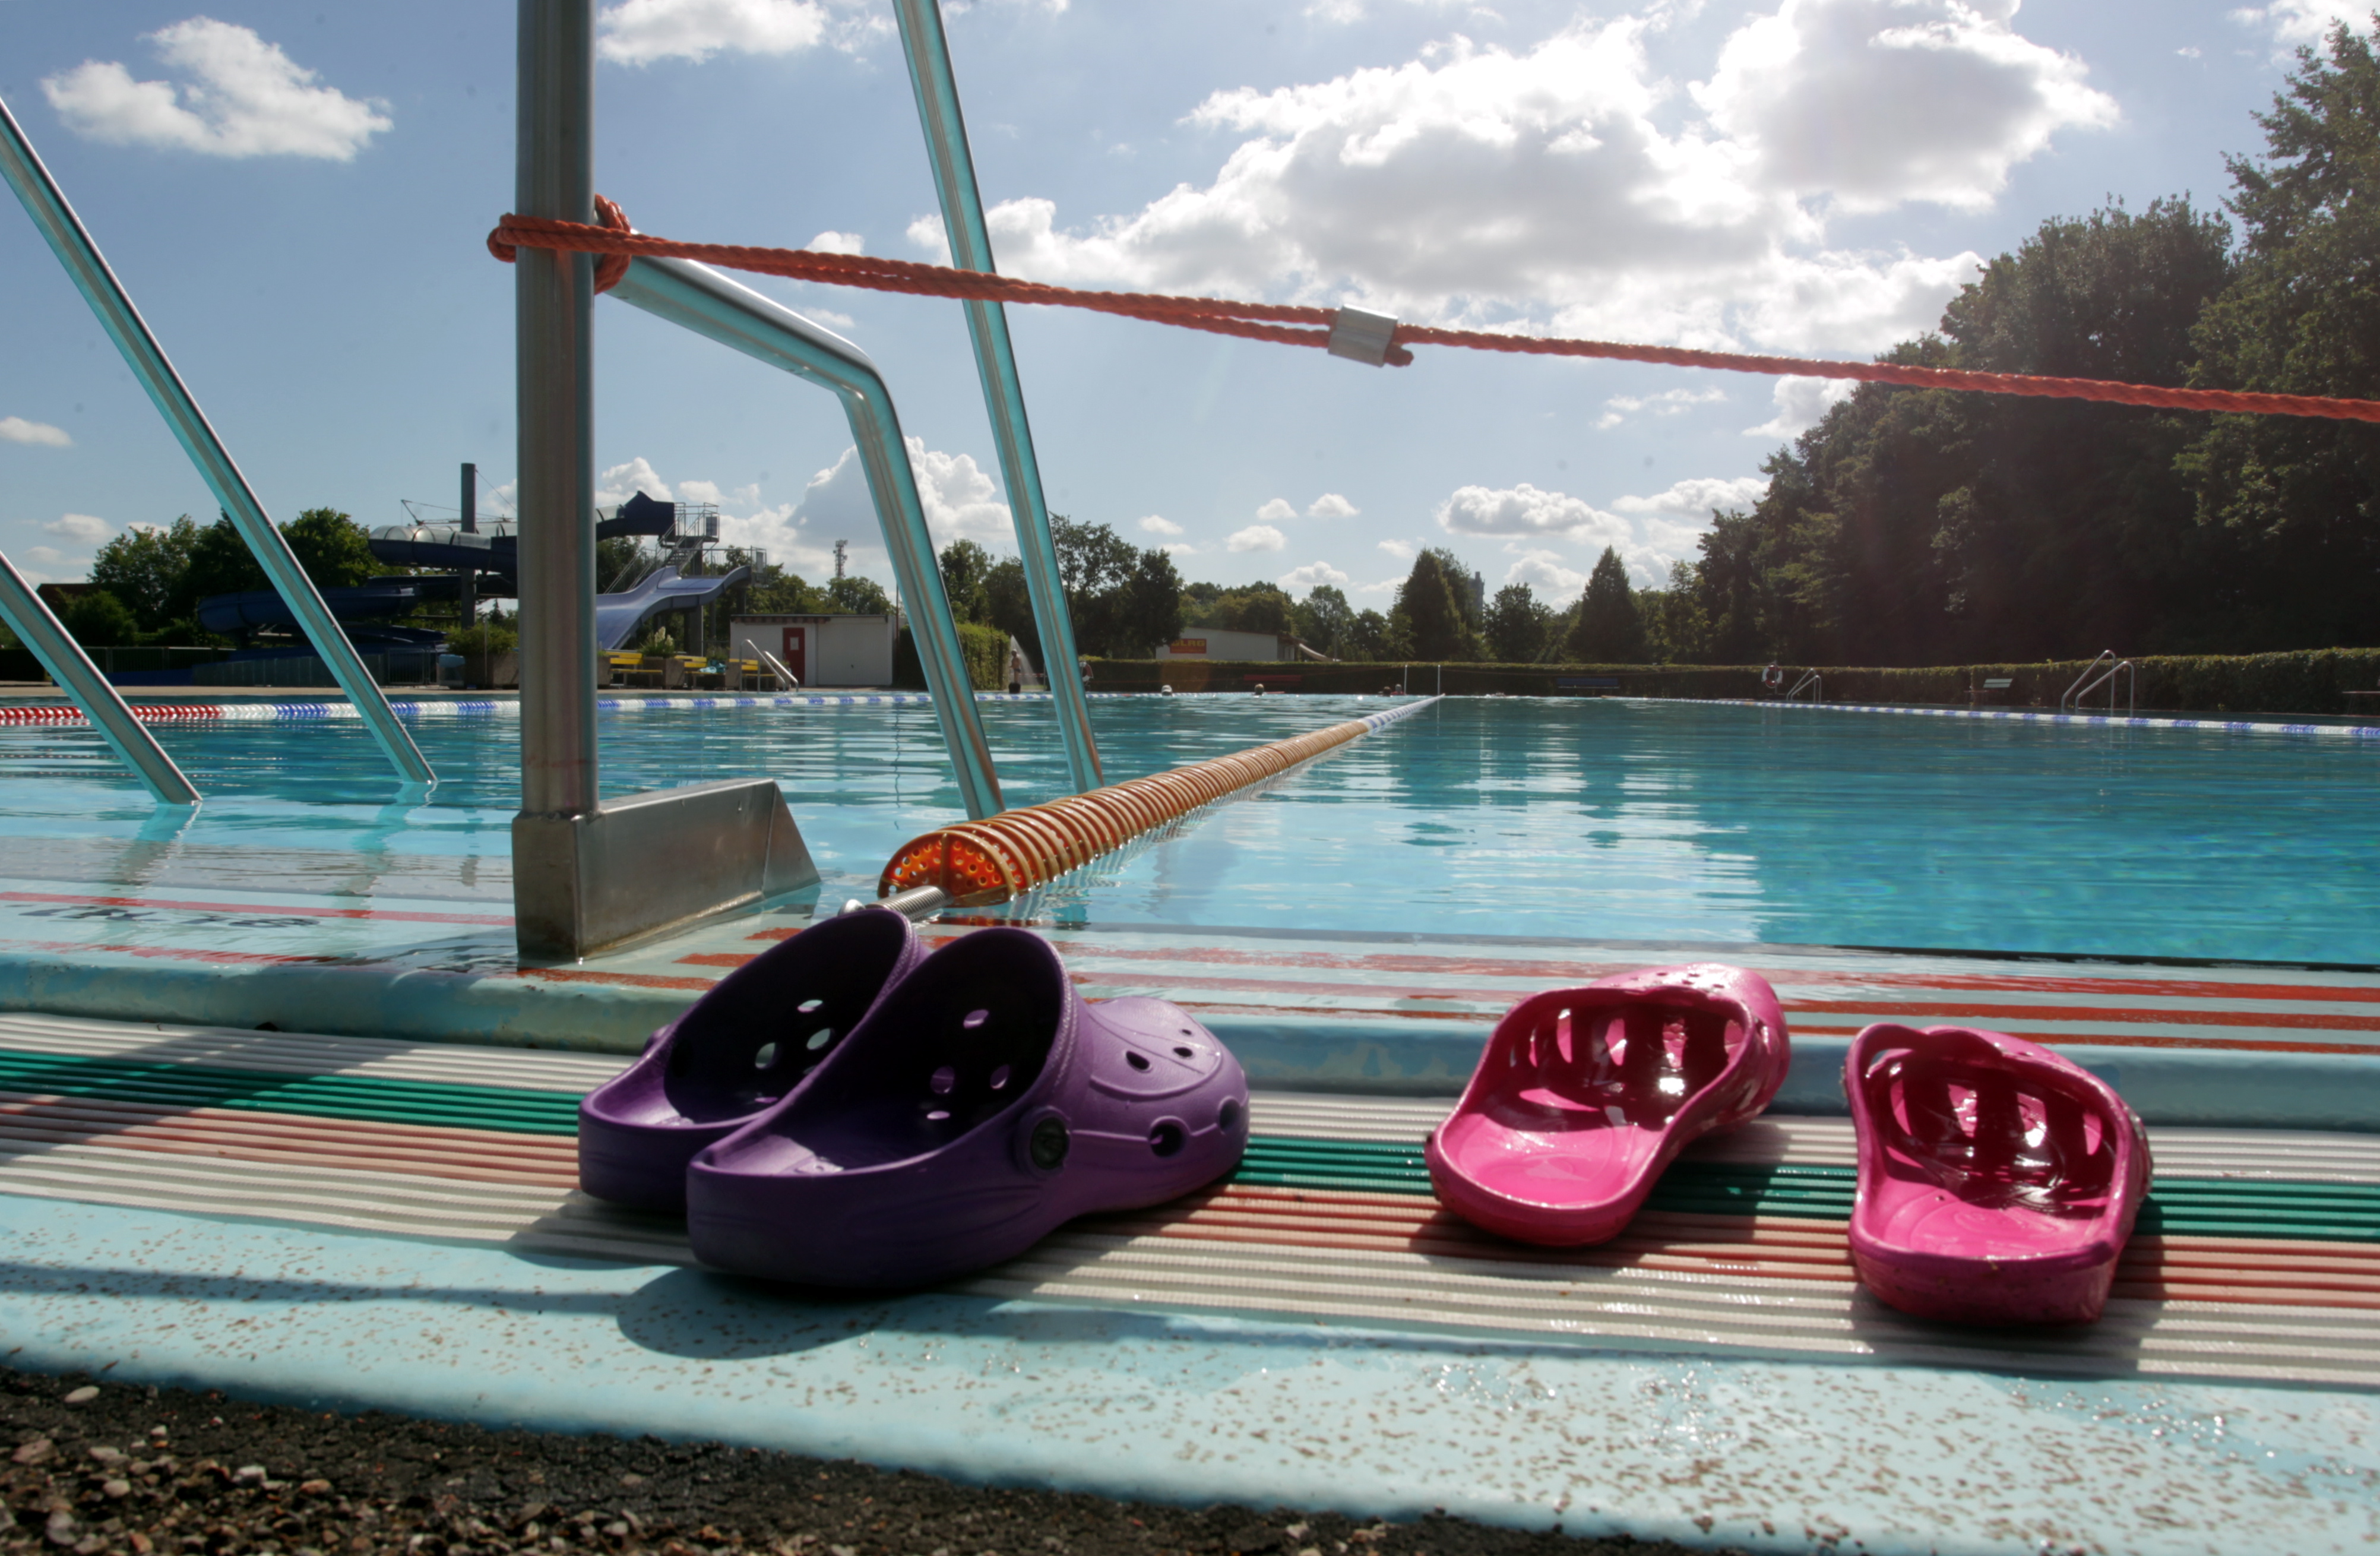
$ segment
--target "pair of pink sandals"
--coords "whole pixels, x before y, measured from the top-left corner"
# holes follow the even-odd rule
[[[2139,1119],[2107,1083],[2046,1048],[1993,1031],[1876,1024],[1855,1038],[1844,1071],[1857,1141],[1858,1183],[1848,1236],[1859,1279],[1882,1301],[1920,1317],[1983,1323],[2089,1322],[2099,1316],[2151,1177],[2150,1150]],[[1665,1167],[1693,1140],[1757,1116],[1783,1085],[1790,1059],[1788,1030],[1772,987],[1749,970],[1708,964],[1642,971],[1529,997],[1502,1018],[1460,1103],[1427,1143],[1434,1191],[1447,1208],[1487,1231],[1536,1245],[1576,1247],[1614,1238],[1640,1210]]]

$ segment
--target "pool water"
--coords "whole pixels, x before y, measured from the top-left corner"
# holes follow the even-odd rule
[[[1066,923],[1435,933],[1722,944],[1826,944],[2071,954],[2380,964],[2380,880],[2367,830],[2380,775],[2380,743],[2253,733],[2056,725],[1612,699],[1448,699],[1024,905],[1027,916]],[[156,810],[87,731],[0,732],[0,876],[117,881],[168,845],[178,867],[261,889],[509,899],[508,827],[517,804],[516,720],[441,717],[411,725],[442,781],[426,798],[395,784],[362,727],[350,722],[162,726],[159,737],[209,798],[195,820]],[[869,894],[881,863],[910,835],[962,816],[929,707],[608,711],[601,723],[607,795],[754,774],[777,778],[827,880],[822,895]],[[1092,712],[1109,777],[1132,777],[1380,711],[1378,699],[1100,699]],[[981,705],[1011,806],[1062,793],[1065,767],[1046,703]]]

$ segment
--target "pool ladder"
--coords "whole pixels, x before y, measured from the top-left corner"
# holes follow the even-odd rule
[[[1810,699],[1815,703],[1824,700],[1823,678],[1819,672],[1814,669],[1806,672],[1785,694],[1784,700],[1793,700],[1798,699],[1806,688],[1810,693]]]
[[[2081,712],[2082,699],[2105,686],[2107,693],[2109,716],[2114,715],[2116,692],[2114,682],[2119,674],[2124,677],[2127,717],[2136,716],[2137,707],[2136,670],[2131,661],[2118,658],[2113,650],[2105,650],[2097,656],[2061,697],[2060,712]]]

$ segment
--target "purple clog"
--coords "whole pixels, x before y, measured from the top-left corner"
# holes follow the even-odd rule
[[[698,1258],[722,1270],[839,1287],[914,1285],[982,1268],[1018,1255],[1061,1223],[1086,1212],[1143,1207],[1181,1196],[1231,1171],[1246,1143],[1247,1085],[1231,1052],[1178,1006],[1152,998],[1081,1002],[1053,948],[1027,930],[988,927],[947,944],[922,962],[796,1094],[696,1158],[687,1173],[688,1232]]]
[[[581,1100],[579,1113],[579,1185],[591,1196],[640,1209],[674,1213],[685,1210],[686,1165],[700,1149],[723,1138],[793,1092],[925,954],[907,918],[891,910],[868,908],[817,921],[726,976],[672,1024],[658,1031],[636,1064]]]

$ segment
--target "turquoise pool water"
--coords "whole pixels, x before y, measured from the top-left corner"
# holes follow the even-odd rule
[[[2369,834],[2380,743],[2208,731],[2103,728],[1619,700],[1449,699],[1028,906],[1031,914],[1067,922],[1536,936],[1577,940],[1858,945],[2077,954],[2380,964],[2380,877]],[[507,828],[516,802],[516,720],[419,720],[412,727],[443,779],[429,799],[398,790],[361,727],[351,723],[164,726],[160,737],[210,798],[188,825],[155,812],[88,732],[0,732],[0,877],[115,881],[169,842],[176,865],[260,890],[508,899]],[[607,712],[602,723],[607,793],[754,774],[778,778],[834,894],[868,894],[880,864],[906,837],[959,815],[929,708]],[[1101,699],[1093,712],[1110,777],[1131,777],[1380,710],[1376,698]],[[1011,805],[1060,793],[1064,767],[1046,704],[983,705]]]

